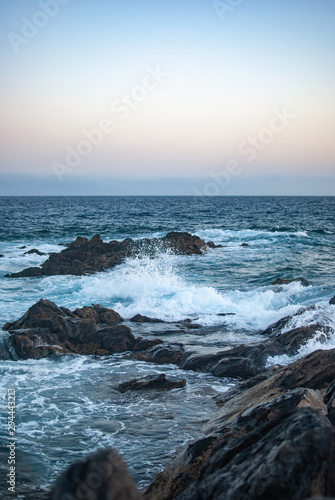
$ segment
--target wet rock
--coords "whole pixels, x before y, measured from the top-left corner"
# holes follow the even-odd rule
[[[186,379],[178,380],[167,380],[165,374],[161,374],[159,375],[148,376],[141,378],[132,380],[119,384],[118,390],[122,393],[125,393],[126,391],[153,390],[169,390],[177,388],[182,388],[186,386]]]
[[[335,305],[335,295],[334,297],[330,299],[329,304],[331,305]]]
[[[164,321],[160,319],[147,317],[148,316],[143,316],[140,314],[138,314],[136,315],[130,319],[131,322],[140,323],[164,323]]]
[[[171,250],[175,253],[185,255],[202,254],[207,248],[206,243],[201,239],[188,233],[172,232],[162,238],[135,240],[128,238],[121,242],[115,241],[104,243],[99,235],[95,235],[91,240],[87,240],[87,238],[79,237],[59,253],[52,253],[40,268],[29,268],[20,272],[5,275],[10,278],[42,276],[61,275],[87,275],[106,270],[112,268],[121,263],[128,257],[139,255],[145,255],[154,256],[159,251]]]
[[[176,344],[162,343],[162,344],[152,347],[143,352],[135,353],[130,356],[134,359],[159,364],[175,364],[180,366],[185,357],[187,356],[184,348],[182,344],[174,343]]]
[[[77,316],[82,317],[80,318],[91,320],[97,323],[116,324],[120,323],[125,320],[121,317],[118,313],[111,309],[104,307],[99,304],[94,304],[91,306],[86,306],[82,308],[77,308],[73,313]]]
[[[140,500],[143,498],[128,470],[126,464],[116,450],[112,448],[108,448],[89,455],[86,459],[71,465],[57,480],[47,500],[57,500],[87,498],[91,500],[100,500],[104,499],[117,500]]]
[[[217,316],[223,316],[221,317],[230,316],[234,316],[237,314],[235,313],[218,313]]]
[[[149,500],[169,500],[177,497],[191,485],[199,478],[196,484],[200,483],[203,472],[214,459],[210,458],[223,448],[232,449],[233,443],[240,442],[239,452],[247,451],[251,442],[257,443],[257,435],[260,436],[263,429],[269,430],[281,422],[286,421],[299,409],[307,407],[319,411],[324,415],[326,412],[326,408],[319,393],[308,389],[296,389],[269,402],[253,407],[249,410],[240,413],[232,423],[221,428],[220,432],[201,439],[187,446],[164,472],[158,475],[145,492],[144,497]],[[247,461],[245,453],[244,467],[251,467],[255,455],[250,455]],[[207,496],[201,497],[193,496],[194,490],[181,498],[207,498]],[[231,471],[230,480],[235,481],[238,475]],[[216,472],[224,467],[216,463]],[[237,496],[227,496],[221,498],[240,498]],[[217,498],[216,494],[209,498]],[[261,456],[256,456],[257,461]],[[263,498],[273,498],[269,496]]]
[[[228,499],[270,499],[277,500],[305,498],[319,494],[327,493],[327,475],[334,451],[334,433],[328,420],[317,410],[310,408],[303,408],[296,411],[291,415],[263,422],[259,424],[245,435],[221,441],[214,449],[208,461],[202,470],[198,479],[179,496],[178,500],[188,500],[192,498],[227,500]]]
[[[42,299],[34,305],[18,320],[4,325],[2,329],[10,331],[9,346],[13,348],[18,357],[24,359],[39,359],[52,356],[66,354],[96,355],[101,356],[129,351],[147,349],[160,343],[160,340],[146,340],[134,337],[129,327],[117,324],[123,320],[115,311],[96,305],[71,312],[64,308],[59,307],[51,301]]]
[[[24,253],[24,255],[36,254],[40,256],[46,255],[46,253],[42,252],[37,249],[32,249]]]
[[[286,327],[293,318],[301,315],[307,311],[311,311],[316,309],[316,305],[311,305],[307,307],[301,307],[297,312],[292,315],[281,318],[280,320],[272,324],[265,330],[260,334],[268,336],[272,337],[275,337],[281,334],[282,330]]]
[[[0,254],[0,258],[3,258],[5,256],[2,254]]]
[[[243,243],[239,246],[244,247],[249,247],[250,245],[246,243]]]
[[[273,400],[277,397],[282,395],[286,392],[300,387],[324,391],[329,384],[335,379],[335,349],[330,350],[318,350],[299,360],[285,367],[278,369],[270,378],[266,379],[244,391],[238,393],[235,388],[224,395],[224,404],[219,412],[206,425],[204,429],[206,433],[211,434],[233,420],[240,413],[256,405]]]
[[[318,336],[321,341],[325,341],[330,337],[333,332],[331,328],[325,326],[315,325],[311,325],[307,327],[297,328],[272,339],[267,340],[259,343],[237,346],[233,348],[213,354],[203,355],[189,355],[180,366],[183,369],[203,372],[212,374],[219,377],[226,377],[246,379],[257,375],[266,369],[267,362],[269,357],[280,356],[285,355],[292,356],[298,353],[300,347],[307,343],[309,340]]]
[[[310,282],[303,277],[298,277],[300,278],[289,279],[285,279],[279,278],[274,281],[271,285],[284,285],[289,284],[295,282],[300,282],[302,286],[310,286]]]
[[[223,245],[219,244],[219,245],[214,244],[214,242],[212,241],[210,241],[206,243],[207,247],[213,249],[219,248],[223,248]]]

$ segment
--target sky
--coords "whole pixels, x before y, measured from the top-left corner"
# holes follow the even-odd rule
[[[172,0],[37,0],[0,0],[1,65],[0,108],[0,195],[77,194],[97,195],[158,194],[213,195],[236,194],[267,195],[335,195],[335,29],[335,2],[331,0]]]

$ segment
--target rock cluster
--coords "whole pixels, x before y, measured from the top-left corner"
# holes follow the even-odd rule
[[[7,274],[6,277],[10,278],[61,275],[86,275],[112,268],[123,262],[125,258],[140,255],[154,255],[159,251],[171,251],[177,254],[187,255],[202,254],[208,247],[204,240],[198,237],[185,232],[171,232],[162,238],[133,240],[128,238],[121,242],[117,241],[103,242],[100,235],[95,235],[90,241],[87,238],[79,237],[59,253],[53,253],[41,267],[31,267],[17,273]],[[216,246],[211,244],[209,248],[215,248]]]
[[[19,358],[24,359],[39,359],[56,355],[67,354],[97,355],[101,356],[128,351],[143,350],[161,343],[161,340],[145,340],[141,338],[135,338],[129,327],[120,324],[123,320],[115,311],[96,305],[76,310],[72,312],[49,301],[41,299],[26,312],[23,317],[16,321],[4,324],[3,329],[10,333],[9,344]]]

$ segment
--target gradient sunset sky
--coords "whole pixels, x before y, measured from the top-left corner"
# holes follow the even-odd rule
[[[335,0],[221,0],[142,0],[1,0],[1,62],[3,77],[1,81],[0,158],[1,195],[60,194],[313,194],[335,195]],[[107,121],[114,128],[75,166],[66,162],[67,152],[76,149],[85,138],[85,133]],[[120,104],[129,94],[131,101],[121,113]],[[232,162],[238,166],[232,176],[227,168]],[[151,84],[151,90],[143,90],[143,80]],[[155,79],[150,75],[158,69],[162,76]],[[60,170],[55,164],[67,167],[60,176]],[[279,119],[284,113],[291,118]]]

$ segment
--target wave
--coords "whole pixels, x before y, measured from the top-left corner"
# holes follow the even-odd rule
[[[195,283],[187,273],[183,266],[185,261],[176,256],[168,254],[160,254],[156,259],[144,258],[129,259],[124,263],[111,271],[88,277],[57,277],[45,278],[41,283],[47,296],[67,307],[75,307],[99,302],[118,311],[124,318],[129,319],[138,313],[168,321],[178,321],[188,318],[197,318],[197,322],[205,326],[227,324],[234,328],[255,332],[263,330],[270,324],[289,314],[296,312],[306,299],[306,289],[296,282],[280,288],[268,287],[259,287],[246,290],[219,290],[213,287]],[[234,313],[234,316],[220,317],[219,313]]]

